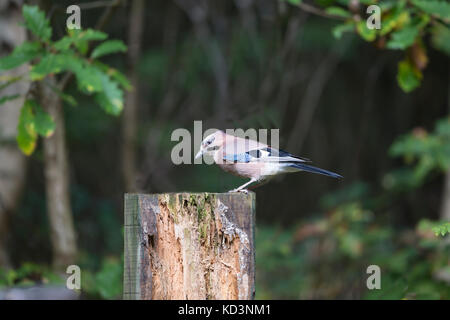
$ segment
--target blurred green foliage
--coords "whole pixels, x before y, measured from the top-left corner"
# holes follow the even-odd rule
[[[31,66],[27,75],[22,75],[23,78],[28,78],[33,81],[39,81],[48,86],[69,104],[76,105],[76,100],[64,92],[60,88],[45,81],[45,77],[65,72],[74,74],[77,81],[78,89],[85,94],[93,94],[96,101],[108,114],[119,115],[123,108],[123,89],[130,89],[130,85],[125,76],[115,69],[101,63],[97,59],[108,54],[126,51],[126,45],[120,40],[107,40],[108,34],[93,29],[81,30],[75,29],[67,30],[67,35],[58,40],[53,41],[51,37],[53,32],[49,19],[46,18],[45,13],[36,6],[23,5],[22,12],[25,27],[35,36],[36,40],[26,42],[15,48],[11,54],[0,59],[0,71],[17,68],[24,63],[29,62]],[[20,115],[17,136],[18,147],[28,156],[35,150],[38,135],[48,137],[52,135],[55,127],[53,120],[43,109],[36,100],[32,99],[27,96]],[[88,49],[91,41],[104,41],[94,48],[89,56]],[[2,97],[1,104],[18,96],[17,95]],[[0,88],[6,87],[12,83],[11,79],[5,79]]]
[[[112,257],[107,257],[102,260],[101,267],[95,271],[84,267],[86,266],[81,262],[81,294],[83,299],[120,299],[122,294],[123,268],[123,259],[119,259]],[[0,289],[7,289],[11,287],[29,287],[39,285],[58,285],[64,287],[66,284],[66,275],[57,274],[49,267],[45,265],[27,262],[23,264],[18,268],[14,269],[4,270],[0,268]]]
[[[95,272],[88,270],[82,272],[82,291],[86,298],[105,299],[121,299],[122,295],[123,275],[123,259],[118,259],[114,257],[106,257],[102,262],[100,269]]]
[[[310,221],[298,222],[295,227],[289,228],[258,227],[256,235],[257,271],[256,299],[441,299],[450,299],[450,269],[448,265],[448,257],[450,253],[450,246],[448,242],[435,236],[431,226],[436,224],[426,220],[421,221],[415,230],[402,229],[398,230],[383,221],[381,212],[375,212],[365,209],[357,201],[342,204]],[[368,265],[378,265],[381,269],[381,290],[369,290],[366,286],[366,281],[369,276],[366,272]]]
[[[423,40],[430,34],[432,38],[431,44],[438,50],[448,54],[450,33],[449,25],[450,21],[450,3],[443,0],[367,0],[363,1],[335,0],[326,1],[316,0],[317,4],[325,9],[324,12],[332,18],[345,21],[335,26],[332,32],[335,37],[340,39],[345,32],[353,32],[359,35],[363,40],[374,43],[380,49],[403,50],[405,58],[398,65],[397,81],[399,85],[405,92],[409,92],[420,86],[423,76],[423,72],[428,62],[427,51]],[[368,27],[368,16],[377,17],[380,24],[380,29]],[[302,7],[302,0],[295,1],[285,0],[291,4]],[[378,5],[379,11],[366,10],[372,5]]]
[[[423,218],[413,230],[406,228],[396,228],[385,221],[394,202],[392,192],[405,193],[421,187],[425,179],[434,172],[445,173],[450,167],[450,118],[445,118],[437,122],[435,129],[431,134],[422,129],[415,129],[412,133],[399,137],[390,148],[391,156],[403,157],[407,166],[387,174],[384,180],[385,189],[381,189],[380,194],[371,194],[367,184],[358,182],[334,193],[322,197],[321,203],[326,211],[312,221],[298,222],[296,226],[288,229],[266,227],[258,228],[256,235],[257,251],[257,299],[313,299],[317,298],[366,299],[450,299],[450,268],[449,264],[450,244],[447,240],[450,227],[450,222],[431,221]],[[369,265],[378,265],[381,269],[381,290],[369,290],[365,285],[368,275],[364,272]],[[402,172],[400,178],[398,172]]]
[[[423,184],[426,177],[433,173],[443,173],[450,169],[450,118],[447,117],[437,122],[434,131],[429,134],[424,128],[416,128],[409,134],[403,135],[396,140],[389,150],[389,154],[394,157],[402,157],[409,166],[398,170],[385,177],[384,184],[385,187],[393,190],[401,188],[412,188],[417,187]]]
[[[30,286],[38,284],[65,284],[64,280],[58,275],[53,272],[50,268],[44,265],[29,262],[22,264],[18,269],[10,269],[8,270],[0,268],[0,289],[9,287],[14,286],[18,286],[23,287]]]

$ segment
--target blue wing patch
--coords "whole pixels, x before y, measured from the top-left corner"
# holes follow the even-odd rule
[[[253,156],[249,153],[252,151],[248,152],[247,152],[239,154],[225,155],[223,159],[226,161],[236,163],[247,163],[251,161],[252,157]]]
[[[278,150],[273,148],[268,147],[263,149],[255,149],[244,153],[236,154],[224,155],[223,160],[234,163],[247,163],[253,160],[258,159],[270,161],[270,159],[274,159],[291,158],[297,159],[302,162],[311,162],[309,159],[301,157],[296,156],[282,150]]]

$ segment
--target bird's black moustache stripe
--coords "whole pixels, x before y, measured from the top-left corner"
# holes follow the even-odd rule
[[[211,147],[207,148],[207,151],[214,151],[219,149],[219,146],[213,146],[215,147]]]

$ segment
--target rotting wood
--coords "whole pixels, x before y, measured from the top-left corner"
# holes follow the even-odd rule
[[[212,193],[173,193],[152,195],[136,194],[125,194],[125,244],[124,299],[253,299],[255,290],[255,256],[254,243],[255,197],[254,193],[245,194],[237,193],[216,194]]]

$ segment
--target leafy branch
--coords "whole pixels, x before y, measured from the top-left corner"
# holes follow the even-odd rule
[[[434,226],[432,229],[436,236],[445,236],[446,234],[450,234],[450,222],[447,222],[442,224]]]
[[[401,50],[405,52],[404,59],[398,63],[397,82],[404,92],[410,92],[419,87],[423,78],[423,71],[426,67],[428,62],[427,50],[425,40],[429,34],[431,41],[431,45],[436,49],[450,56],[450,2],[442,0],[337,0],[326,1],[316,0],[317,5],[308,4],[302,0],[283,0],[307,12],[320,16],[345,21],[333,27],[333,35],[338,39],[342,37],[344,33],[352,32],[359,35],[363,40],[373,43],[380,49]],[[366,21],[367,16],[366,11],[369,5],[379,5],[381,12],[381,29],[368,29]]]
[[[117,70],[101,63],[98,59],[106,55],[126,51],[126,46],[121,40],[108,40],[108,35],[103,32],[91,29],[79,30],[67,30],[67,35],[56,41],[51,40],[52,30],[49,21],[37,6],[24,5],[22,11],[25,27],[35,36],[36,40],[26,42],[15,48],[11,54],[0,59],[0,71],[13,69],[25,63],[30,63],[30,70],[23,76],[34,82],[41,82],[48,85],[45,79],[63,73],[67,75],[73,74],[76,79],[78,90],[85,94],[93,96],[98,105],[107,113],[116,116],[122,112],[124,100],[123,95],[123,90],[129,90],[131,86],[125,76]],[[22,108],[18,126],[17,142],[21,150],[27,155],[32,154],[35,149],[38,136],[47,137],[51,136],[55,128],[53,119],[45,112],[36,99],[27,97]],[[63,92],[64,86],[59,88],[51,87],[63,100],[76,105],[76,100]],[[19,79],[4,79],[0,78],[0,91]],[[19,94],[0,98],[0,105],[5,102],[19,97]],[[93,42],[100,42],[90,53],[88,49]]]

